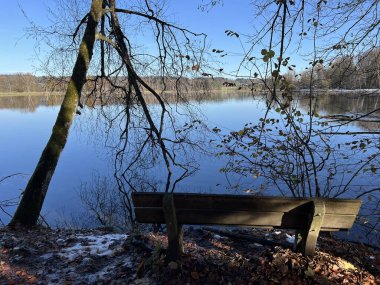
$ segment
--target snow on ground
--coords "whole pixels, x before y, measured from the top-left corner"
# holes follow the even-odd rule
[[[134,233],[129,235],[112,233],[101,230],[73,230],[40,228],[25,230],[0,229],[0,284],[39,284],[74,285],[89,284],[93,285],[108,284],[127,284],[131,285],[154,284],[237,284],[266,284],[275,280],[281,280],[288,284],[380,284],[380,255],[377,249],[333,239],[327,236],[320,236],[319,243],[314,259],[304,258],[300,253],[292,251],[283,241],[291,235],[284,231],[280,233],[262,229],[240,229],[233,232],[238,236],[248,236],[256,240],[268,239],[279,245],[275,246],[251,242],[238,238],[229,238],[222,233],[206,229],[189,227],[185,229],[184,239],[185,255],[172,266],[165,261],[165,249],[167,245],[167,237],[165,233]]]
[[[295,236],[294,235],[290,235],[286,233],[286,241],[289,243],[294,244],[295,240]]]
[[[112,245],[118,242],[126,240],[126,238],[129,236],[125,234],[112,234],[98,235],[91,234],[87,235],[77,235],[78,242],[72,246],[62,249],[60,253],[57,254],[60,256],[66,258],[71,261],[75,260],[77,257],[85,255],[93,255],[102,256],[111,255],[115,253],[115,251],[120,250],[120,247],[112,248]]]

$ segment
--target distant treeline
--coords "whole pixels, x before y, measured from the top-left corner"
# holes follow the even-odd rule
[[[57,91],[57,92],[65,90],[65,85],[62,79],[48,77],[46,76],[35,76],[29,73],[18,73],[14,74],[0,74],[0,92],[11,93],[15,93],[28,92],[26,93],[35,92],[46,92]]]
[[[287,86],[292,90],[313,88],[324,89],[380,89],[380,47],[369,51],[365,52],[358,56],[345,56],[339,57],[327,64],[321,59],[311,62],[309,68],[298,74],[294,70],[290,70],[283,76],[286,78]],[[144,77],[144,80],[154,89],[159,92],[163,90],[172,91],[176,90],[189,91],[216,91],[225,88],[249,90],[259,92],[265,89],[264,85],[271,86],[273,82],[273,77],[267,77],[265,85],[263,80],[258,78],[250,79],[229,79],[221,77],[215,77],[210,74],[204,73],[201,77],[193,78],[188,78],[184,77],[179,80],[177,78],[152,76]],[[43,76],[35,76],[29,73],[10,74],[0,75],[0,92],[12,93],[23,92],[65,92],[69,77],[62,78]],[[84,89],[91,90],[98,80],[94,80],[95,78],[89,77]],[[123,85],[123,82],[127,82],[126,78],[119,77],[117,78],[110,78],[118,85]],[[105,83],[107,87],[107,81],[103,81],[102,85]]]
[[[310,88],[310,80],[312,77],[313,81],[312,86],[321,89],[346,89],[350,90],[357,89],[380,89],[380,48],[374,48],[374,49],[364,52],[356,56],[343,56],[339,57],[327,64],[321,59],[317,60],[314,62],[310,63],[310,68],[298,75],[289,73],[290,80],[294,82],[295,86],[300,89]]]
[[[157,91],[167,90],[168,91],[173,91],[179,89],[184,91],[219,90],[224,87],[251,88],[254,86],[253,81],[242,79],[232,80],[220,77],[207,77],[205,76],[197,78],[181,78],[181,80],[169,77],[165,78],[151,76],[149,77],[144,77],[144,79],[151,87]],[[0,92],[6,93],[31,92],[65,92],[69,77],[59,78],[43,76],[35,76],[29,73],[17,73],[15,74],[6,74],[0,75]],[[90,77],[84,89],[90,90],[95,83],[94,78]],[[122,85],[126,78],[120,77],[112,79],[118,85]]]

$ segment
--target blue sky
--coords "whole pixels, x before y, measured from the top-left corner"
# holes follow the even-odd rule
[[[51,5],[53,1],[29,0],[9,1],[1,0],[3,8],[0,11],[0,44],[1,48],[0,59],[0,74],[20,72],[35,72],[39,64],[35,60],[36,52],[34,39],[26,37],[25,30],[29,25],[28,21],[23,14],[20,7],[24,10],[27,15],[31,20],[43,25],[49,23],[46,19],[47,11],[47,5]],[[246,20],[251,18],[252,8],[249,4],[249,1],[238,1],[241,2],[238,6],[235,1],[227,1],[221,6],[217,6],[207,12],[199,11],[198,6],[202,3],[200,0],[190,1],[179,1],[171,0],[167,2],[167,14],[169,19],[196,32],[203,32],[207,34],[210,47],[238,51],[240,50],[240,45],[237,41],[226,36],[224,32],[227,29],[235,30],[241,32],[249,32],[249,22]]]
[[[166,13],[170,20],[195,32],[205,32],[208,36],[208,43],[211,49],[214,48],[232,51],[238,54],[243,52],[239,41],[235,38],[226,36],[224,32],[227,29],[235,31],[241,34],[252,34],[254,20],[254,9],[249,1],[244,0],[234,1],[224,1],[224,5],[219,5],[207,11],[200,11],[198,8],[202,1],[200,0],[186,1],[182,0],[168,0]],[[1,47],[0,60],[0,74],[20,72],[29,72],[36,73],[39,63],[35,60],[36,56],[35,43],[33,38],[29,38],[25,36],[25,30],[28,26],[28,22],[22,12],[20,6],[25,12],[31,20],[43,25],[49,23],[46,19],[47,11],[47,4],[51,6],[55,1],[39,0],[13,0],[11,1],[1,0],[3,3],[0,12],[0,43]],[[224,64],[228,65],[241,59],[241,56],[237,55],[223,58]]]
[[[13,1],[0,0],[1,2],[2,9],[0,9],[0,44],[1,48],[0,57],[0,73],[31,72],[35,69],[33,68],[34,48],[34,41],[25,37],[25,33],[24,29],[29,25],[21,10],[19,4],[22,5],[26,13],[33,19],[43,19],[45,7],[42,1],[37,0]]]

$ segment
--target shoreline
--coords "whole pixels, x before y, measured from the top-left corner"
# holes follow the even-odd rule
[[[334,95],[332,96],[341,95],[380,95],[380,89],[355,89],[351,90],[347,89],[312,89],[313,95],[318,95],[324,93],[326,93],[322,95]],[[239,89],[232,87],[224,87],[220,89],[203,90],[199,91],[193,90],[185,92],[190,94],[199,93],[227,93],[225,92],[234,93],[251,93],[255,95],[261,95],[269,92],[265,90],[256,91],[252,91],[244,88]],[[0,92],[0,97],[15,97],[38,96],[64,96],[64,92],[59,92],[57,91],[53,92],[37,91],[32,92]],[[300,89],[292,91],[293,93],[303,95],[307,95],[311,91],[308,89]],[[177,92],[174,90],[167,90],[163,93],[172,95]],[[157,91],[158,94],[162,91]]]
[[[18,97],[35,96],[39,97],[44,96],[64,96],[64,93],[60,92],[51,92],[37,91],[35,92],[0,92],[0,97]]]

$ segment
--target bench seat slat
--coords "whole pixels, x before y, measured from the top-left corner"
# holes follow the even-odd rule
[[[307,221],[307,215],[300,213],[269,212],[245,211],[234,211],[195,209],[182,209],[176,208],[177,218],[178,223],[183,224],[196,225],[200,224],[211,225],[238,225],[288,228],[295,229],[302,229],[306,227]],[[351,228],[357,215],[347,215],[325,214],[325,218],[321,230],[332,230],[347,229]],[[141,223],[165,223],[165,220],[163,212],[161,208],[153,207],[135,207],[136,220]]]
[[[174,201],[176,208],[187,209],[232,210],[246,211],[251,210],[263,212],[279,211],[280,212],[288,212],[296,208],[304,209],[306,214],[308,210],[307,204],[313,201],[312,199],[287,198],[281,197],[260,197],[244,195],[229,195],[177,193],[174,196]],[[323,199],[326,206],[326,214],[337,214],[348,215],[357,214],[361,205],[361,200],[327,199]],[[134,205],[137,207],[162,207],[162,200],[164,193],[134,193],[132,194]],[[304,205],[306,207],[300,207]]]
[[[135,208],[135,217],[137,222],[144,223],[166,223],[168,231],[168,259],[177,260],[183,252],[181,248],[182,241],[181,230],[177,232],[176,227],[180,229],[182,224],[197,225],[224,225],[295,229],[296,231],[295,248],[302,251],[304,255],[313,256],[318,236],[320,231],[332,231],[347,230],[351,228],[360,209],[362,200],[289,198],[277,197],[262,197],[243,195],[206,194],[188,193],[155,193],[133,192],[132,197]]]

